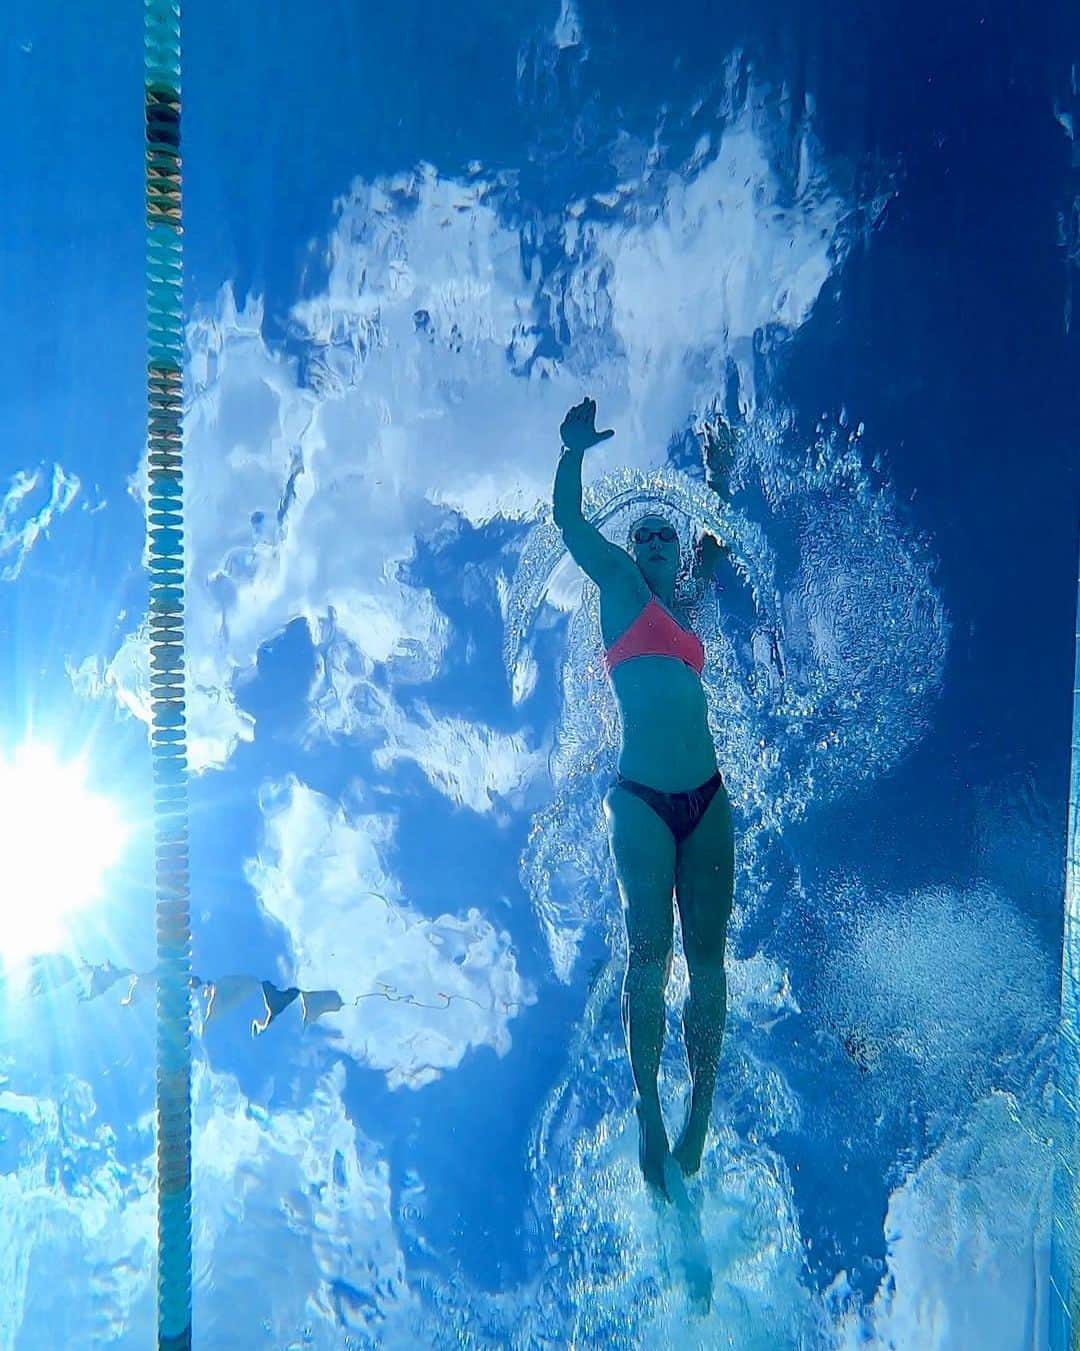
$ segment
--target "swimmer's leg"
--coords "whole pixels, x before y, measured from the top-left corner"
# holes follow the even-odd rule
[[[693,1174],[699,1167],[707,1130],[726,1017],[727,990],[724,963],[727,925],[732,908],[734,875],[734,842],[731,806],[725,789],[720,787],[696,828],[678,846],[676,866],[676,890],[691,991],[684,1010],[684,1029],[692,1088],[689,1115],[673,1154],[685,1174]]]
[[[628,940],[628,960],[622,994],[622,1016],[637,1095],[636,1107],[640,1134],[639,1160],[646,1182],[667,1196],[663,1165],[671,1154],[662,1116],[657,1082],[665,1024],[665,988],[670,971],[673,937],[674,838],[667,826],[644,801],[622,788],[613,785],[605,800],[613,861],[621,895]]]

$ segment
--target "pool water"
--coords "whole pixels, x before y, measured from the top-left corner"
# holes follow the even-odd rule
[[[183,5],[185,659],[192,938],[192,1344],[198,1348],[687,1347],[1027,1351],[1071,1344],[1072,1199],[1053,1144],[1070,1157],[1075,1059],[1075,876],[1066,870],[1077,582],[1080,19],[1066,7],[671,3],[657,10],[600,0],[361,7],[334,0],[257,12],[236,0]],[[0,1351],[151,1345],[156,1316],[154,812],[149,739],[142,8],[16,0],[1,19],[0,152],[5,174],[0,486]],[[619,544],[634,513],[660,502],[689,544],[706,527],[730,543],[732,566],[693,600],[712,733],[736,817],[736,892],[726,954],[728,1014],[706,1155],[678,1205],[661,1205],[643,1186],[620,999],[627,944],[601,805],[618,758],[619,724],[601,658],[596,591],[567,556],[550,512],[561,420],[586,395],[615,436],[585,454],[585,511]],[[672,1139],[686,1114],[685,962],[677,935],[659,1087]],[[695,426],[719,413],[737,430],[729,501],[706,488]]]

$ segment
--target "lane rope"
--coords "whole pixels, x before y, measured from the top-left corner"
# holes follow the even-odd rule
[[[182,454],[183,346],[180,115],[180,0],[145,0],[145,60],[147,307],[148,478],[147,511],[152,766],[154,787],[157,984],[158,1351],[191,1351],[191,947],[188,857],[188,822],[184,655],[184,575]]]

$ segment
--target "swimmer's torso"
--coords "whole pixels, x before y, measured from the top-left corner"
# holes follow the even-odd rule
[[[717,769],[715,750],[708,724],[706,694],[697,672],[679,659],[667,656],[644,655],[621,661],[610,674],[620,718],[621,750],[618,767],[623,776],[669,793],[688,790],[706,781]],[[652,595],[643,578],[639,588],[603,588],[600,599],[601,635],[607,648],[630,628]],[[690,627],[685,613],[677,610],[670,611],[683,627]]]

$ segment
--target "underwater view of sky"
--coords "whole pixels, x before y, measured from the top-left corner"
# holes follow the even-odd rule
[[[186,0],[183,13],[186,645],[193,950],[194,1345],[209,1348],[735,1348],[739,1351],[1019,1351],[1047,1345],[1055,1026],[1059,1000],[1080,482],[1080,15],[1068,4],[616,4],[612,1],[269,5]],[[5,166],[0,378],[0,1351],[144,1347],[154,1339],[156,1247],[154,909],[146,533],[142,6],[110,0],[14,0],[1,17],[0,162]],[[602,665],[595,589],[565,555],[549,509],[563,416],[588,395],[614,436],[585,455],[585,507],[619,543],[640,504],[661,500],[684,528],[724,532],[744,585],[716,590],[698,612],[712,729],[736,816],[736,891],[726,957],[729,1014],[691,1234],[644,1189],[619,999],[626,943],[601,806],[617,757],[617,720]],[[682,1121],[689,1087],[680,1026],[688,969],[677,945],[659,1087],[668,1123]],[[694,425],[719,408],[739,430],[729,505],[706,491]],[[28,746],[84,774],[39,781]],[[706,1307],[687,1277],[689,1247],[712,1272]]]

